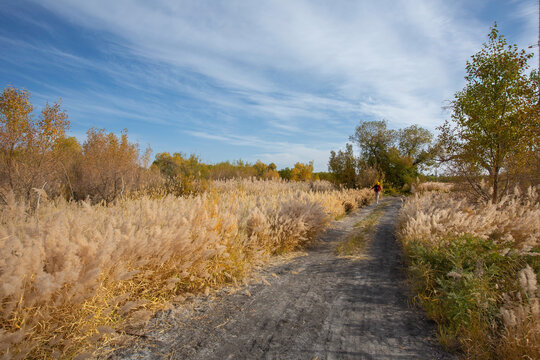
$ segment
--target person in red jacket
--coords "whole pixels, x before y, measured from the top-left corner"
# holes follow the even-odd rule
[[[378,180],[372,188],[375,192],[376,196],[376,204],[378,204],[379,200],[379,194],[382,189],[381,185],[379,181]]]

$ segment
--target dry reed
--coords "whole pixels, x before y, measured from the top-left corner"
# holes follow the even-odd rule
[[[483,202],[472,203],[463,197],[456,196],[451,194],[429,192],[409,199],[400,212],[401,218],[401,227],[400,232],[402,240],[406,242],[412,239],[435,243],[443,242],[452,236],[458,236],[469,234],[485,239],[492,239],[497,242],[506,243],[522,252],[526,252],[532,248],[540,245],[540,202],[537,190],[531,187],[522,195],[517,187],[513,194],[505,196],[499,203]]]
[[[434,182],[425,182],[421,183],[415,183],[411,184],[411,193],[420,193],[433,191],[440,192],[448,192],[452,190],[454,186],[452,183]]]
[[[44,358],[55,357],[70,358],[84,351],[95,354],[100,346],[114,342],[127,327],[143,323],[157,310],[172,301],[182,299],[186,293],[206,292],[222,284],[236,284],[246,276],[254,264],[259,263],[272,254],[284,252],[305,245],[327,224],[330,218],[342,215],[346,210],[368,203],[373,195],[367,190],[335,190],[326,184],[288,183],[280,181],[241,180],[215,182],[209,191],[199,196],[127,199],[113,204],[68,203],[62,200],[44,202],[31,214],[25,205],[10,198],[7,206],[0,208],[0,289],[1,307],[0,352],[6,358]]]
[[[476,270],[470,280],[463,279],[463,269],[457,269],[445,274],[437,274],[437,264],[434,259],[449,248],[455,246],[457,239],[471,236],[487,243],[486,252],[497,249],[498,253],[488,256],[494,265],[487,270],[498,283],[486,290],[495,295],[490,295],[491,301],[496,304],[494,316],[485,318],[487,323],[476,327],[485,329],[475,334],[471,326],[463,332],[461,341],[467,358],[508,359],[537,358],[540,354],[540,291],[537,284],[538,273],[528,264],[535,264],[537,271],[540,245],[540,198],[536,189],[532,187],[522,194],[517,187],[512,194],[506,195],[498,204],[482,201],[473,202],[457,194],[427,192],[410,198],[403,207],[400,213],[399,236],[416,265],[416,271],[422,267],[430,270],[423,275],[424,281],[432,281],[459,284],[480,284],[491,279],[480,280],[484,271],[481,267],[481,259],[477,260]],[[481,299],[485,290],[480,287],[473,287],[470,296]],[[511,270],[514,265],[523,267],[517,274]],[[444,265],[458,260],[447,258]],[[448,306],[458,307],[457,303],[448,302]],[[483,312],[487,305],[481,304],[480,308]],[[475,319],[476,314],[470,313],[471,319]],[[439,309],[435,313],[445,312],[445,309]],[[434,276],[439,276],[437,281],[433,280]]]

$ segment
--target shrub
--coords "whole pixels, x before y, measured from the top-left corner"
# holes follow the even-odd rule
[[[97,202],[101,201],[110,202],[119,197],[123,197],[129,192],[136,189],[140,186],[140,173],[143,169],[138,145],[133,143],[129,142],[126,129],[118,138],[113,132],[108,134],[102,129],[91,128],[87,133],[87,139],[82,146],[82,157],[75,167],[75,174],[73,183],[75,198],[80,200],[90,197],[92,201]]]

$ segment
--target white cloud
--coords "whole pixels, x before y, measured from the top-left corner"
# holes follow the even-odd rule
[[[324,91],[338,91],[350,102],[366,94],[379,99],[384,103],[406,107],[415,106],[402,101],[404,93],[413,97],[417,92],[429,93],[437,105],[456,86],[455,76],[462,70],[465,59],[477,45],[479,37],[486,31],[452,16],[460,15],[459,10],[442,1],[414,1],[370,3],[340,2],[317,3],[308,1],[276,1],[267,3],[238,1],[216,2],[165,1],[148,3],[125,1],[97,1],[87,2],[56,0],[41,3],[77,22],[115,34],[128,41],[126,45],[135,55],[200,73],[227,88],[259,93],[272,98],[272,94],[301,89],[309,94],[305,87],[311,85]],[[277,104],[272,104],[277,117],[296,116],[299,109],[281,107]],[[439,116],[430,111],[423,116]],[[458,64],[454,64],[456,58],[463,60]]]
[[[106,43],[107,51],[138,60],[139,66],[128,70],[119,65],[108,65],[101,70],[120,84],[133,87],[148,95],[165,90],[195,99],[223,115],[215,119],[216,124],[203,125],[192,119],[189,135],[232,144],[259,147],[261,156],[279,156],[285,163],[306,155],[320,162],[328,157],[329,146],[312,146],[327,135],[327,144],[338,139],[338,131],[349,128],[351,133],[358,119],[385,118],[394,126],[417,124],[433,129],[447,117],[440,108],[462,86],[465,61],[477,51],[489,29],[464,9],[466,2],[450,2],[441,0],[393,1],[341,1],[279,0],[268,2],[231,0],[223,1],[184,1],[168,0],[145,2],[122,0],[113,1],[39,0],[40,4],[73,22],[112,36]],[[245,122],[257,121],[274,135],[297,136],[295,142],[262,142],[256,135],[230,136],[221,135],[234,132],[235,116]],[[132,107],[144,119],[153,111],[158,111],[158,118],[174,122],[174,109],[161,109],[156,99],[147,112],[142,105],[118,97],[107,103],[123,112]],[[70,58],[69,54],[58,52],[58,57],[84,65],[84,59]],[[215,136],[207,127],[220,132]]]
[[[201,131],[189,131],[184,131],[192,136],[204,139],[214,140],[234,146],[251,147],[259,150],[247,155],[246,160],[254,162],[258,160],[269,163],[274,162],[280,168],[289,167],[298,162],[306,163],[309,161],[314,161],[314,166],[316,171],[326,171],[326,168],[330,150],[338,148],[342,145],[338,143],[321,143],[316,146],[311,146],[300,143],[284,142],[276,142],[265,140],[255,136],[244,136],[229,134],[217,135],[212,133]]]

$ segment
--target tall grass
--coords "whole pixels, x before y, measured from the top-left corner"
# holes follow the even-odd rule
[[[408,257],[411,279],[418,294],[418,299],[432,318],[438,322],[441,340],[447,347],[462,350],[467,359],[531,359],[540,357],[540,292],[537,285],[540,272],[540,198],[536,189],[530,188],[523,194],[516,188],[513,194],[505,196],[498,204],[481,201],[472,202],[456,193],[426,193],[410,198],[401,210],[399,235]]]
[[[454,184],[450,183],[437,182],[433,182],[427,181],[429,182],[415,183],[411,184],[411,193],[420,193],[433,191],[440,192],[447,192],[451,191],[454,187]]]
[[[7,358],[25,358],[72,357],[84,350],[89,353],[96,352],[101,345],[115,341],[124,330],[148,319],[154,311],[190,293],[205,292],[226,283],[233,284],[241,282],[255,264],[265,260],[270,255],[291,250],[305,245],[327,224],[330,218],[367,203],[372,195],[368,190],[337,191],[327,187],[313,189],[309,184],[245,180],[218,182],[207,192],[198,196],[126,199],[110,205],[66,202],[61,199],[41,203],[35,212],[31,212],[25,204],[16,202],[12,196],[0,211],[0,313],[2,326],[0,330],[0,352]]]

